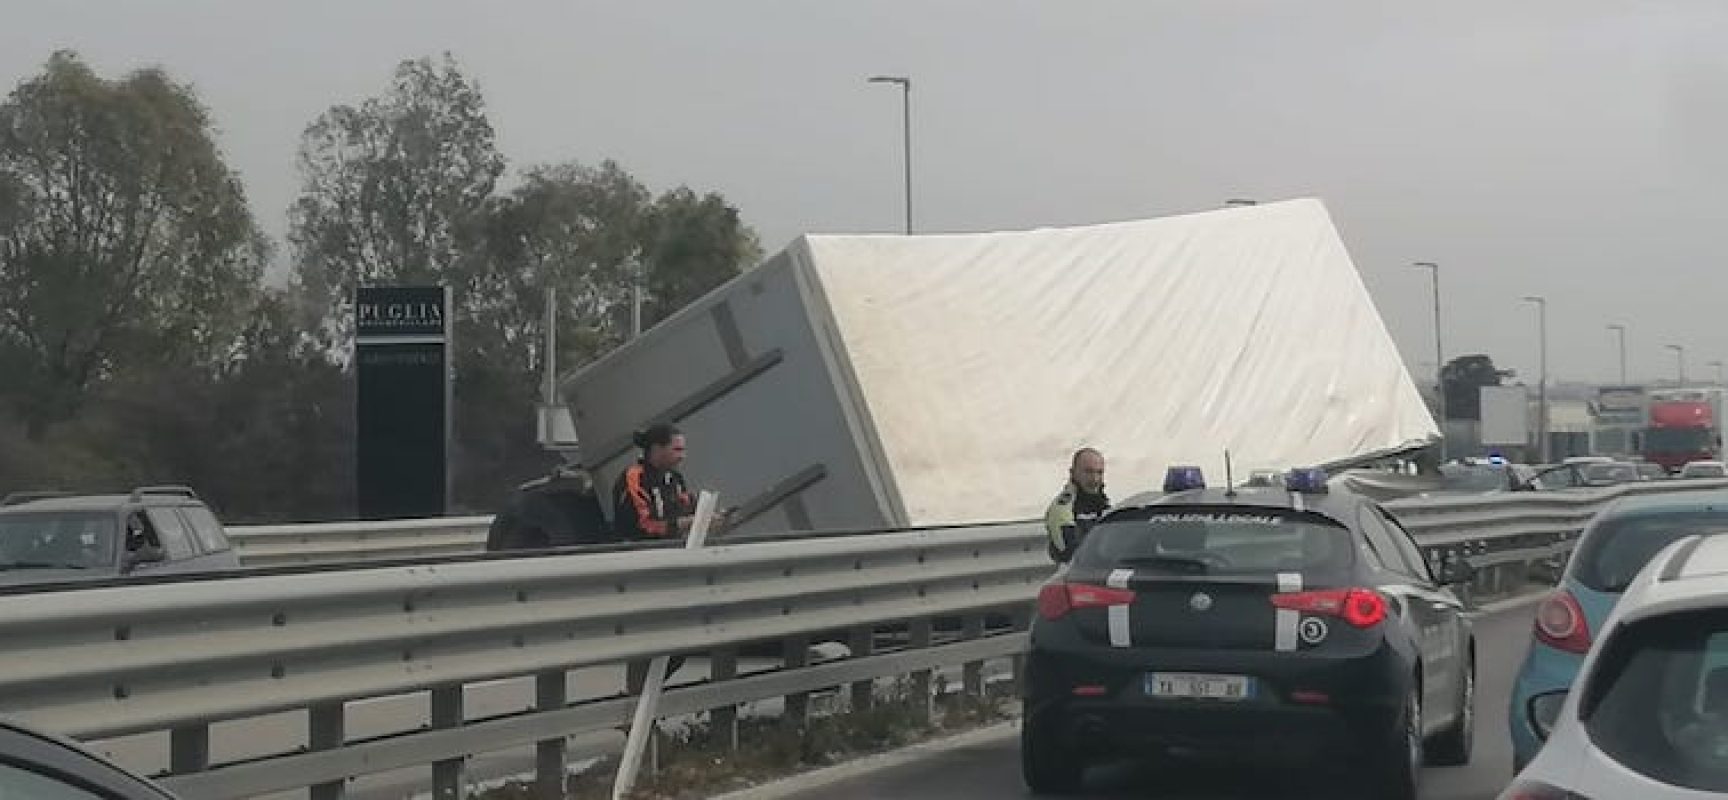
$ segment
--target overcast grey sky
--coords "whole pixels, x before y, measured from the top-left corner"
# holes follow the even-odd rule
[[[1433,369],[1427,275],[1404,266],[1417,258],[1444,264],[1447,353],[1482,352],[1533,377],[1536,365],[1534,314],[1517,299],[1535,291],[1551,297],[1551,369],[1560,378],[1613,379],[1617,357],[1607,322],[1629,324],[1634,378],[1673,374],[1669,342],[1687,345],[1690,375],[1707,375],[1706,361],[1728,357],[1723,316],[1728,189],[1728,4],[1719,0],[1492,0],[1415,4],[1377,0],[1017,2],[691,0],[687,2],[327,0],[263,3],[244,0],[0,0],[0,80],[7,88],[36,71],[54,48],[73,48],[104,73],[158,63],[202,92],[266,229],[280,237],[296,186],[293,156],[301,129],[326,107],[380,92],[396,61],[449,50],[481,85],[511,165],[615,158],[657,190],[682,183],[727,194],[773,251],[803,232],[896,231],[902,222],[898,93],[863,80],[882,71],[913,76],[917,210],[920,230],[964,231],[1109,221],[1213,208],[1229,198],[1319,197],[1327,202],[1413,372]]]

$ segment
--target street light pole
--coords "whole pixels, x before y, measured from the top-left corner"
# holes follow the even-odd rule
[[[1526,296],[1522,300],[1536,305],[1538,312],[1539,336],[1539,390],[1538,394],[1539,414],[1539,450],[1541,461],[1547,464],[1550,460],[1549,412],[1546,389],[1548,379],[1547,354],[1546,298],[1541,296]]]
[[[1626,326],[1622,324],[1609,324],[1608,329],[1616,332],[1618,336],[1619,352],[1619,383],[1624,387],[1627,383],[1626,336]]]
[[[1724,372],[1724,362],[1720,360],[1709,361],[1707,365],[1716,368],[1717,374],[1717,384],[1720,385],[1728,384],[1728,376]]]
[[[1669,344],[1666,348],[1675,351],[1677,355],[1677,381],[1676,388],[1683,388],[1686,382],[1685,371],[1685,349],[1683,345]]]
[[[901,87],[903,98],[903,146],[905,209],[905,231],[908,236],[913,233],[912,163],[910,114],[910,78],[903,76],[876,76],[869,79],[869,83],[895,84]]]
[[[1440,433],[1440,460],[1445,463],[1447,456],[1446,426],[1447,412],[1447,404],[1444,381],[1444,364],[1442,338],[1442,325],[1439,271],[1438,265],[1433,262],[1415,262],[1413,266],[1430,270],[1432,279],[1434,315],[1435,374]]]

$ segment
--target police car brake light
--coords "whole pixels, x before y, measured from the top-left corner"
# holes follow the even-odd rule
[[[1324,469],[1317,468],[1304,468],[1294,470],[1286,475],[1285,480],[1288,491],[1304,493],[1326,493],[1328,489],[1328,476]]]
[[[1168,469],[1164,484],[1164,492],[1169,493],[1201,489],[1207,488],[1200,466],[1173,466]]]
[[[1338,618],[1357,628],[1369,628],[1385,620],[1388,611],[1385,599],[1378,592],[1363,588],[1348,588],[1274,594],[1270,599],[1273,607],[1311,614]]]
[[[1131,590],[1076,583],[1055,583],[1046,585],[1040,591],[1037,604],[1040,615],[1047,620],[1058,620],[1075,610],[1090,608],[1102,608],[1132,604],[1137,595]]]

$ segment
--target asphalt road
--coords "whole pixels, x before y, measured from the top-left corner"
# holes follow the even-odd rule
[[[1474,754],[1468,767],[1428,768],[1423,773],[1423,800],[1493,800],[1512,775],[1510,745],[1504,721],[1512,680],[1525,652],[1533,607],[1527,605],[1476,619],[1478,654],[1477,722]],[[793,800],[957,800],[1029,796],[1020,778],[1017,729],[985,741],[918,761],[792,795]],[[1082,798],[1101,800],[1121,798],[1163,798],[1170,800],[1265,800],[1269,798],[1337,798],[1341,792],[1308,774],[1186,769],[1176,774],[1123,764],[1103,766],[1090,771]]]

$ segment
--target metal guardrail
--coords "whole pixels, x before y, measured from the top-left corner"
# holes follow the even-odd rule
[[[1593,516],[1624,497],[1728,490],[1728,479],[1651,481],[1596,488],[1396,500],[1382,504],[1412,533],[1434,567],[1447,560],[1464,558],[1483,571],[1470,590],[1498,594],[1529,580],[1532,567],[1546,565],[1550,574],[1556,573],[1569,555],[1578,536]]]
[[[24,721],[86,740],[170,730],[172,774],[163,782],[191,798],[228,798],[314,786],[328,796],[349,776],[431,763],[441,792],[460,778],[450,767],[469,754],[538,741],[548,747],[575,733],[616,727],[629,718],[630,699],[589,698],[573,705],[560,696],[535,712],[476,722],[462,719],[463,687],[496,679],[533,676],[544,686],[563,686],[569,670],[646,660],[661,653],[720,653],[753,642],[783,640],[911,623],[911,650],[869,656],[874,637],[864,637],[847,662],[769,676],[753,676],[667,692],[667,712],[730,705],[846,682],[1017,653],[1024,643],[1012,634],[983,637],[982,625],[966,625],[974,639],[930,648],[935,618],[1027,614],[1036,586],[1052,573],[1037,526],[1025,523],[716,547],[445,563],[0,596],[0,638],[8,643],[0,664],[0,709]],[[292,710],[310,711],[307,751],[214,768],[210,760],[211,725]],[[430,691],[433,728],[358,742],[342,739],[344,707],[356,700]]]
[[[424,556],[456,555],[483,551],[492,517],[488,515],[421,519],[238,526],[229,526],[226,530],[244,565],[252,566],[277,566],[303,564],[350,563]]]
[[[189,798],[231,798],[311,787],[313,798],[340,797],[348,777],[432,764],[434,795],[455,797],[468,755],[535,743],[544,782],[563,777],[565,737],[627,725],[634,701],[627,693],[571,698],[566,688],[571,671],[643,662],[665,653],[708,654],[713,679],[666,692],[663,714],[714,710],[718,720],[746,702],[784,696],[790,711],[807,707],[807,692],[847,684],[864,700],[872,679],[910,673],[927,688],[933,668],[961,663],[974,675],[986,660],[1019,654],[1037,585],[1052,573],[1040,524],[1024,522],[670,549],[504,557],[449,558],[344,569],[301,570],[0,595],[0,709],[29,723],[87,740],[167,731],[171,767],[163,782]],[[1728,481],[1689,481],[1564,492],[1398,501],[1387,505],[1412,531],[1432,561],[1463,556],[1486,569],[1486,589],[1504,588],[1536,561],[1564,555],[1590,516],[1621,496],[1728,488]],[[231,763],[211,763],[211,727],[288,711],[306,712],[306,738],[299,748]],[[347,715],[358,702],[413,694],[428,696],[431,726],[362,739],[345,737]],[[538,694],[531,709],[479,720],[465,717],[465,688],[509,678],[533,678]],[[760,642],[783,643],[786,668],[738,677],[738,650]],[[829,638],[852,643],[850,658],[810,666],[804,645]],[[375,523],[369,537],[418,536],[414,524]],[[881,632],[904,632],[904,648],[880,652]],[[958,638],[938,637],[938,620],[957,621]]]
[[[1396,500],[1386,504],[1425,546],[1441,551],[1450,545],[1472,555],[1481,555],[1528,536],[1551,536],[1570,531],[1575,534],[1603,503],[1625,496],[1682,491],[1728,489],[1728,480],[1675,480],[1646,482],[1596,489]],[[245,565],[263,567],[315,564],[337,564],[478,553],[483,551],[492,516],[456,517],[379,521],[230,526],[227,531]]]

